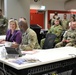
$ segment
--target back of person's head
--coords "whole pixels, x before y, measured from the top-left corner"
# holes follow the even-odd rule
[[[60,20],[60,17],[58,17],[57,20]]]
[[[48,22],[48,24],[52,25],[51,24],[51,22],[52,20],[51,18]]]
[[[72,15],[70,20],[72,21],[76,21],[74,15],[73,17]]]
[[[53,15],[53,19],[55,19],[55,15]]]
[[[20,17],[19,20],[19,21],[23,20],[22,21],[24,20],[25,22],[26,18],[24,17]]]
[[[27,30],[28,26],[26,19],[27,18],[22,17],[20,19],[19,17],[19,22],[18,23],[19,27],[23,27],[23,29]]]
[[[10,23],[13,22],[15,23],[16,27],[15,31],[16,30],[20,30],[17,19],[15,19],[11,18],[10,20],[9,18],[8,25],[8,29],[10,29]]]

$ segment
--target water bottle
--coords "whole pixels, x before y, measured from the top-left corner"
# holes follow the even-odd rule
[[[3,48],[1,52],[1,58],[6,59],[7,52],[6,51],[5,47],[3,45]]]

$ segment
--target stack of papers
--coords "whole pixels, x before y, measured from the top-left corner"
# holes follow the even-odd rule
[[[23,59],[15,59],[17,60],[12,60],[11,62],[21,65],[22,64],[27,60]]]
[[[76,48],[72,47],[63,47],[59,48],[49,49],[43,50],[29,51],[25,51],[26,54],[23,56],[17,59],[15,59],[11,62],[19,64],[30,63],[44,62],[50,63],[48,62],[55,62],[69,59],[71,58],[75,58],[76,56]]]

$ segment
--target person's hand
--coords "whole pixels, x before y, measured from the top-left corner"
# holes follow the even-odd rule
[[[16,48],[20,47],[18,46],[20,45],[15,42],[13,42],[11,47]]]
[[[66,40],[62,40],[62,42],[66,42]]]
[[[0,44],[4,44],[5,42],[2,38],[0,41]]]
[[[62,40],[62,42],[63,42],[67,43],[71,41],[67,40]]]
[[[66,43],[69,43],[70,41],[71,40],[66,40]]]

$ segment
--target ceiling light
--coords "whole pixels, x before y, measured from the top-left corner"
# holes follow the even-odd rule
[[[41,8],[41,10],[45,10],[45,6],[41,6],[40,10]]]
[[[76,9],[72,9],[69,11],[76,11]]]

